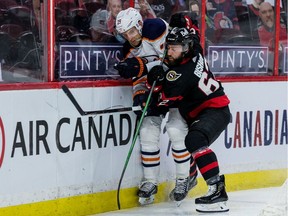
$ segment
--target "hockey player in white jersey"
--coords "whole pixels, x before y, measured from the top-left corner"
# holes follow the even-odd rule
[[[149,92],[145,84],[148,71],[154,66],[159,64],[161,58],[163,58],[165,47],[165,39],[168,32],[168,24],[163,20],[159,18],[142,20],[140,13],[135,8],[129,8],[122,11],[117,15],[116,22],[116,30],[127,40],[123,48],[124,60],[118,63],[115,67],[119,72],[120,76],[124,78],[132,78],[133,84],[133,106],[140,105],[144,107]],[[138,194],[140,204],[151,204],[154,200],[154,196],[157,192],[157,187],[160,168],[160,150],[159,145],[161,129],[161,124],[167,110],[159,109],[153,101],[154,96],[141,126],[139,135],[141,147],[141,156],[144,174],[143,180],[139,188]],[[176,183],[175,187],[169,195],[171,199],[180,202],[185,198],[189,190],[197,184],[196,176],[197,176],[196,168],[193,162],[190,170],[190,160],[191,156],[187,150],[184,143],[184,139],[187,133],[187,126],[180,114],[177,108],[170,108],[166,127],[172,147],[172,153],[176,167]]]

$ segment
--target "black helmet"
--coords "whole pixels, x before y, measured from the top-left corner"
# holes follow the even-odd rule
[[[172,44],[177,45],[182,45],[183,49],[183,52],[184,56],[189,53],[190,50],[192,53],[193,43],[193,33],[186,28],[182,28],[174,27],[168,34],[166,37],[166,45]]]
[[[191,32],[185,28],[182,28],[174,27],[168,34],[166,38],[166,43],[169,44],[183,44],[181,45],[193,43],[193,37]]]

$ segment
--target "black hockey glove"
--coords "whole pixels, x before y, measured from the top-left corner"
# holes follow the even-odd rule
[[[128,58],[123,61],[119,62],[119,63],[114,65],[114,67],[117,71],[118,70],[120,76],[126,79],[136,77],[140,77],[143,75],[147,74],[147,68],[145,64],[146,63],[145,60],[139,57],[135,57],[131,58]]]
[[[153,93],[151,97],[150,102],[147,108],[146,112],[146,116],[158,116],[162,115],[165,116],[165,115],[168,111],[168,107],[162,106],[157,106],[159,97],[159,94],[155,93]],[[133,112],[139,117],[143,114],[143,110],[146,104],[149,95],[149,91],[144,92],[146,93],[137,94],[133,99],[133,106],[141,106],[142,108],[142,110],[139,110]]]
[[[133,107],[137,106],[141,106],[142,110],[140,110],[134,111],[135,114],[140,117],[141,116],[143,111],[142,111],[144,108],[145,107],[148,96],[148,93],[143,91],[143,94],[142,92],[134,96],[133,101]]]
[[[187,11],[182,11],[177,13],[176,13],[172,15],[170,20],[169,27],[173,28],[175,27],[182,28],[182,27],[186,28],[190,30],[190,28],[195,27],[193,28],[197,27],[198,28],[197,14],[194,12]]]
[[[152,86],[154,81],[156,81],[156,86],[157,86],[161,85],[164,80],[165,74],[165,72],[162,66],[161,65],[157,65],[153,67],[152,68],[149,72],[147,76],[147,81],[150,86]]]

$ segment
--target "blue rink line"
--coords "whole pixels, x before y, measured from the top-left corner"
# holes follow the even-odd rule
[[[219,216],[219,215],[228,216],[287,216],[287,199],[288,195],[287,183],[280,187],[274,187],[258,189],[247,190],[231,192],[228,193],[229,198],[228,205],[230,209],[229,212],[221,213],[211,213],[209,214],[196,212],[193,198],[188,198],[184,200],[180,207],[176,207],[175,203],[171,202],[160,203],[147,206],[109,212],[93,215],[102,216],[121,216],[125,215],[130,216],[156,216],[171,216],[175,215],[179,216],[192,215],[198,215],[205,216],[212,215]],[[283,202],[286,202],[286,210],[283,210],[284,206]]]

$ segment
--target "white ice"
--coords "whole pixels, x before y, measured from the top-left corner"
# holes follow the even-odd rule
[[[283,188],[277,187],[271,187],[273,188],[268,188],[248,190],[233,192],[228,192],[229,199],[228,204],[229,208],[229,212],[221,213],[200,213],[195,210],[194,198],[186,198],[182,203],[180,207],[176,207],[175,203],[171,202],[167,202],[163,203],[155,204],[143,207],[136,207],[134,208],[115,211],[99,214],[96,216],[105,216],[109,215],[114,216],[120,215],[119,216],[127,215],[144,216],[171,216],[175,215],[180,216],[191,215],[202,215],[200,216],[212,215],[219,216],[217,215],[226,216],[258,216],[262,215],[276,216],[288,216],[287,209],[283,211],[283,208],[280,214],[276,212],[279,210],[273,210],[273,206],[277,204],[277,199],[280,197],[287,197],[287,191],[287,187]],[[270,205],[267,212],[263,214],[263,209],[267,209],[267,205]],[[285,201],[287,206],[287,198]],[[283,196],[284,192],[286,195]],[[283,203],[283,199],[281,202]],[[282,194],[281,196],[278,195]]]

